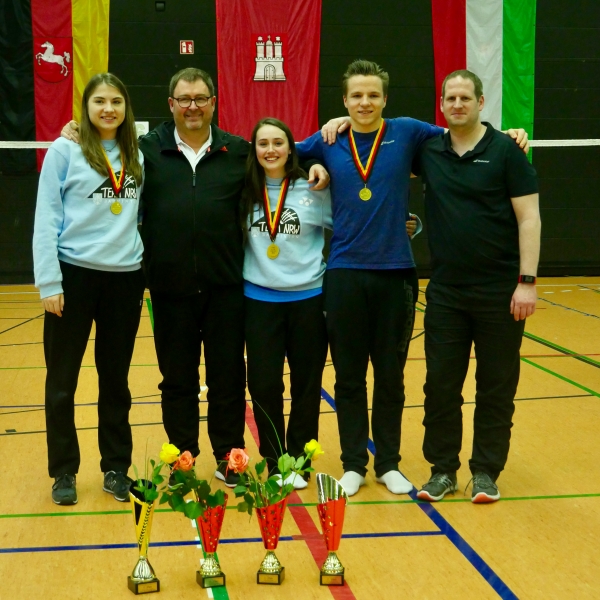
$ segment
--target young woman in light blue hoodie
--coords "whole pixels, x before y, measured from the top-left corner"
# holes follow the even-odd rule
[[[284,123],[276,119],[268,118],[260,121],[254,129],[251,140],[252,148],[248,158],[243,210],[243,221],[247,238],[243,273],[246,302],[246,317],[245,322],[248,388],[254,404],[254,413],[259,435],[260,454],[268,459],[269,468],[273,469],[281,453],[299,456],[308,441],[318,438],[318,426],[321,398],[321,380],[327,354],[327,338],[322,302],[322,285],[326,266],[323,257],[324,229],[332,226],[330,191],[313,191],[309,186],[306,174],[299,166],[292,133]],[[287,433],[284,418],[284,368],[286,357],[289,368],[291,404]],[[298,490],[307,486],[303,478],[292,475],[289,482]]]
[[[141,269],[142,245],[137,226],[140,193],[143,183],[143,157],[138,149],[134,118],[128,93],[122,82],[109,72],[94,76],[83,91],[80,145],[59,137],[51,146],[44,160],[39,182],[33,242],[35,280],[45,309],[44,332],[44,350],[47,369],[45,395],[49,474],[55,479],[51,497],[56,504],[67,505],[77,503],[76,480],[80,459],[74,411],[74,397],[80,369],[92,326],[95,321],[95,357],[99,388],[98,399],[100,466],[104,474],[103,489],[121,501],[127,501],[130,482],[127,472],[131,464],[132,440],[129,416],[131,397],[128,385],[128,373],[138,328],[145,284]]]

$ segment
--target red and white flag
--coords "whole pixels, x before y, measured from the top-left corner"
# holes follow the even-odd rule
[[[536,0],[432,0],[432,13],[436,90],[436,105],[437,125],[446,126],[445,120],[439,109],[439,100],[443,78],[454,70],[467,69],[477,74],[482,81],[485,100],[482,119],[490,122],[496,129],[506,129],[512,127],[524,127],[533,138]]]
[[[318,98],[321,15],[321,0],[303,0],[297,3],[286,0],[246,0],[242,1],[216,0],[217,25],[218,91],[218,105],[219,125],[222,129],[249,139],[254,126],[260,118],[274,117],[286,122],[297,140],[303,139],[318,130]]]

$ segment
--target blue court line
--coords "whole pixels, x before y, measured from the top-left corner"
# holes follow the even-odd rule
[[[94,550],[129,549],[139,547],[134,543],[124,543],[120,544],[106,544],[84,545],[27,547],[19,548],[0,548],[0,554],[69,551]],[[342,538],[350,539],[365,538],[400,537],[438,536],[444,534],[440,531],[416,531],[414,532],[396,532],[343,534]],[[185,540],[180,541],[151,542],[150,547],[196,546],[200,543],[196,540],[191,541]],[[250,537],[248,538],[232,538],[219,540],[219,544],[256,543],[263,543],[262,537]],[[304,536],[281,536],[278,541],[282,542],[302,541]]]
[[[517,600],[519,599],[491,568],[434,507],[432,504],[417,502],[417,506],[427,515],[440,530],[440,534],[445,535],[488,583],[503,600]],[[328,394],[324,388],[321,388],[321,395],[332,408],[336,410],[335,400]],[[375,456],[375,447],[373,441],[369,438],[367,446],[370,452]],[[416,501],[416,488],[408,495]]]

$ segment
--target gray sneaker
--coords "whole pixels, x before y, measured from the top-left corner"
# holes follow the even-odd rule
[[[442,499],[449,492],[453,493],[458,490],[456,473],[435,473],[416,495],[418,499],[430,502],[436,502]]]
[[[104,474],[103,490],[114,495],[115,499],[121,502],[125,502],[129,500],[129,490],[133,481],[124,473],[122,472],[109,471]]]
[[[500,499],[500,493],[498,487],[490,476],[486,473],[479,471],[473,474],[472,480],[473,484],[471,501],[474,503],[489,503],[494,502]]]
[[[55,482],[52,487],[52,500],[59,505],[73,505],[77,503],[76,478],[74,475],[65,474],[55,478]]]

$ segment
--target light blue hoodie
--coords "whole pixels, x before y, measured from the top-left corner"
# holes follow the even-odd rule
[[[123,211],[116,216],[110,209],[115,197],[110,180],[90,167],[79,145],[60,137],[50,147],[44,161],[40,176],[36,209],[33,242],[35,285],[40,291],[41,298],[63,293],[59,260],[70,264],[95,270],[120,272],[134,271],[140,268],[143,246],[137,227],[139,203],[141,187],[137,187],[134,178],[126,174],[124,186],[119,198]],[[118,179],[121,166],[119,149],[115,140],[102,142]],[[143,155],[139,152],[139,160],[143,166]]]
[[[323,258],[324,228],[332,229],[331,202],[329,190],[317,191],[311,190],[306,179],[301,178],[290,184],[275,242],[280,250],[278,257],[272,261],[266,254],[267,248],[271,244],[262,203],[256,206],[248,222],[248,240],[245,252],[243,275],[245,282],[245,295],[253,299],[272,301],[297,300],[320,292],[326,266]],[[282,179],[266,178],[271,210],[275,210]],[[272,290],[284,293],[280,294],[268,293]]]

